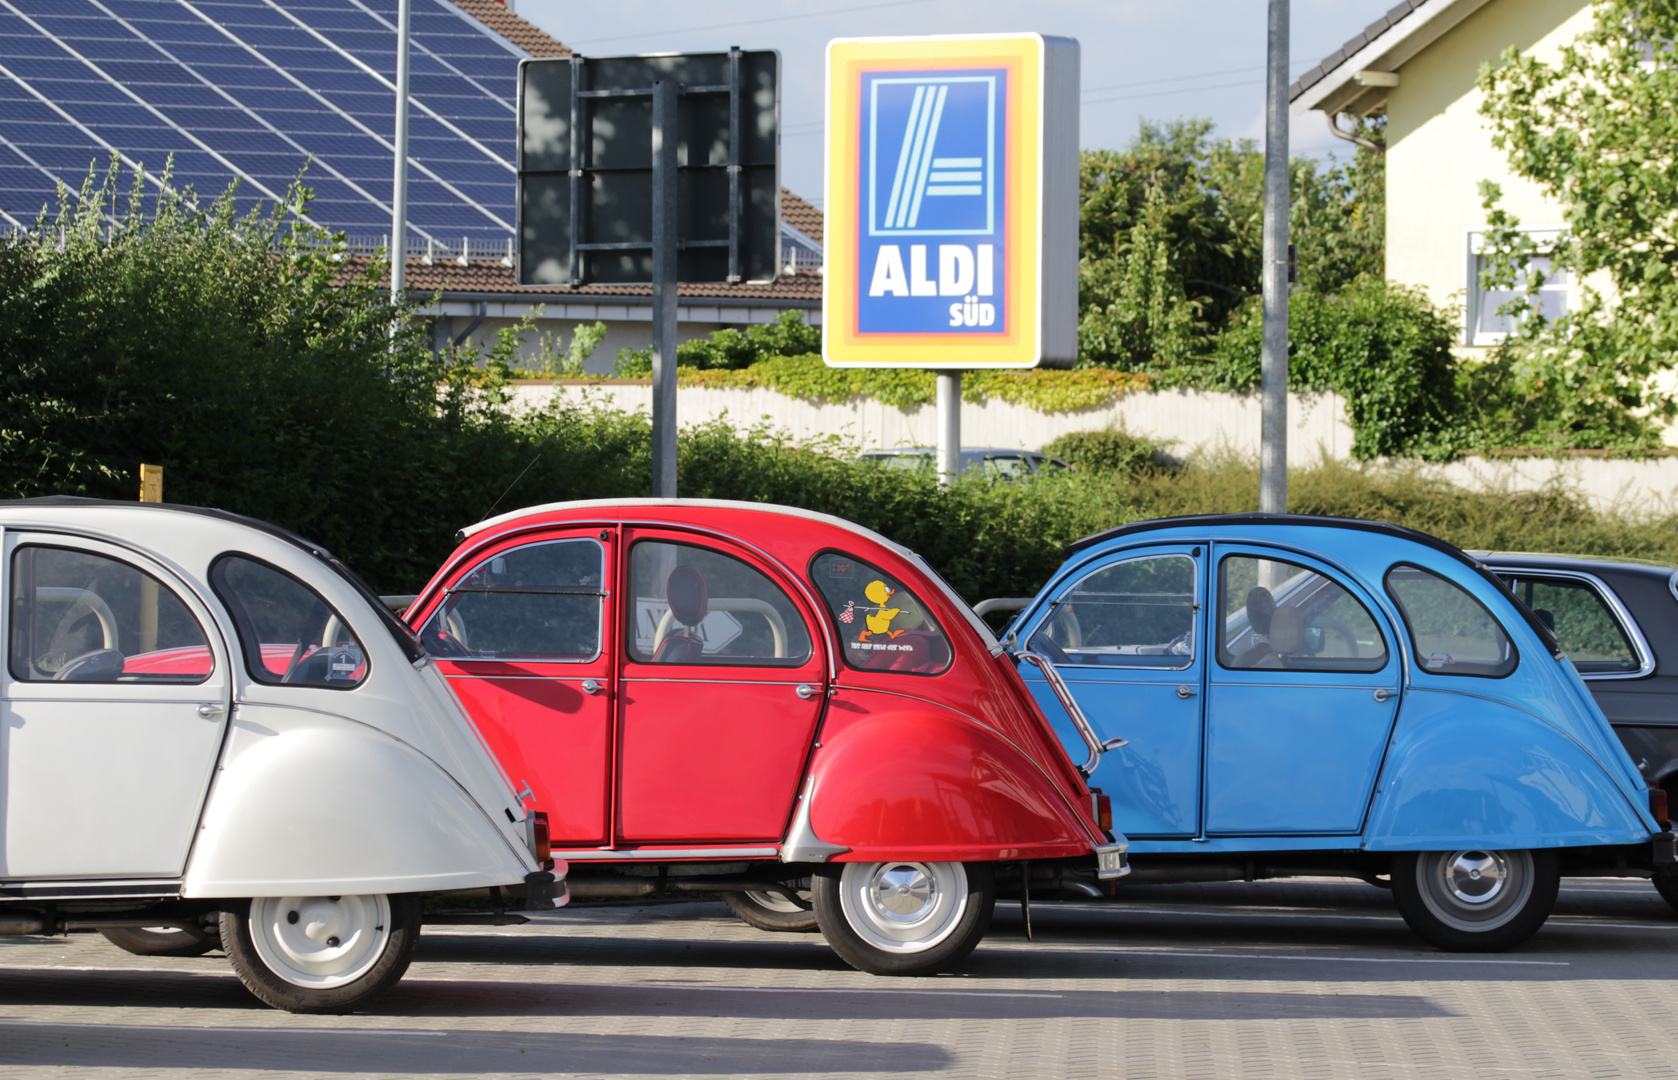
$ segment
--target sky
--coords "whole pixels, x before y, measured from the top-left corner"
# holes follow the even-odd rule
[[[517,13],[586,56],[726,50],[731,45],[782,53],[783,185],[819,205],[823,191],[822,131],[825,44],[836,37],[1033,31],[1076,38],[1081,44],[1081,142],[1085,148],[1122,148],[1134,138],[1141,122],[1197,117],[1213,120],[1218,134],[1263,140],[1267,0],[794,0],[511,0]],[[1387,10],[1394,0],[1292,0],[1289,80],[1296,78]],[[1330,135],[1320,113],[1300,118],[1289,140],[1293,156],[1344,156],[1349,146]]]

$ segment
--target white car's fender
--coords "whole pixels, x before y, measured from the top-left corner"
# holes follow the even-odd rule
[[[368,725],[312,710],[248,703],[239,705],[186,871],[183,895],[196,898],[384,894],[431,892],[504,884],[537,869],[529,852],[519,850],[451,776],[415,748]]]

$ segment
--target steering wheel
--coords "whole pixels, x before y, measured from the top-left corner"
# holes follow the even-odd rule
[[[84,682],[111,682],[123,672],[125,664],[123,654],[115,649],[105,648],[84,653],[67,661],[53,676],[53,681]]]
[[[1359,658],[1359,645],[1354,633],[1347,623],[1337,618],[1331,617],[1324,617],[1317,620],[1317,628],[1325,632],[1333,632],[1343,637],[1348,646],[1350,658]]]

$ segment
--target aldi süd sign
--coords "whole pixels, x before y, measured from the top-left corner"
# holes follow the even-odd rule
[[[1071,39],[1024,35],[836,40],[829,45],[824,356],[830,365],[969,369],[1070,364],[1076,357],[1078,45]]]

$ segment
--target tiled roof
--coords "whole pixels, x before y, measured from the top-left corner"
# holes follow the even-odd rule
[[[1424,4],[1425,0],[1402,0],[1384,15],[1370,24],[1360,33],[1347,41],[1338,49],[1323,59],[1317,66],[1303,74],[1289,89],[1289,100],[1294,100],[1304,92],[1411,13]]]
[[[651,297],[651,287],[647,285],[521,286],[515,283],[513,269],[497,261],[475,260],[464,266],[454,261],[439,261],[429,265],[411,257],[406,268],[407,285],[411,291],[422,294],[434,292],[569,297]],[[819,303],[822,295],[822,278],[820,273],[802,271],[783,275],[774,283],[696,284],[678,286],[678,295],[683,298],[730,300],[796,301],[806,303]],[[356,259],[351,264],[356,270],[365,265],[366,260]]]
[[[823,212],[789,190],[782,188],[782,220],[818,243],[824,243],[824,217]]]
[[[499,0],[452,0],[458,7],[513,44],[535,57],[566,57],[572,55],[572,50],[510,10]]]

